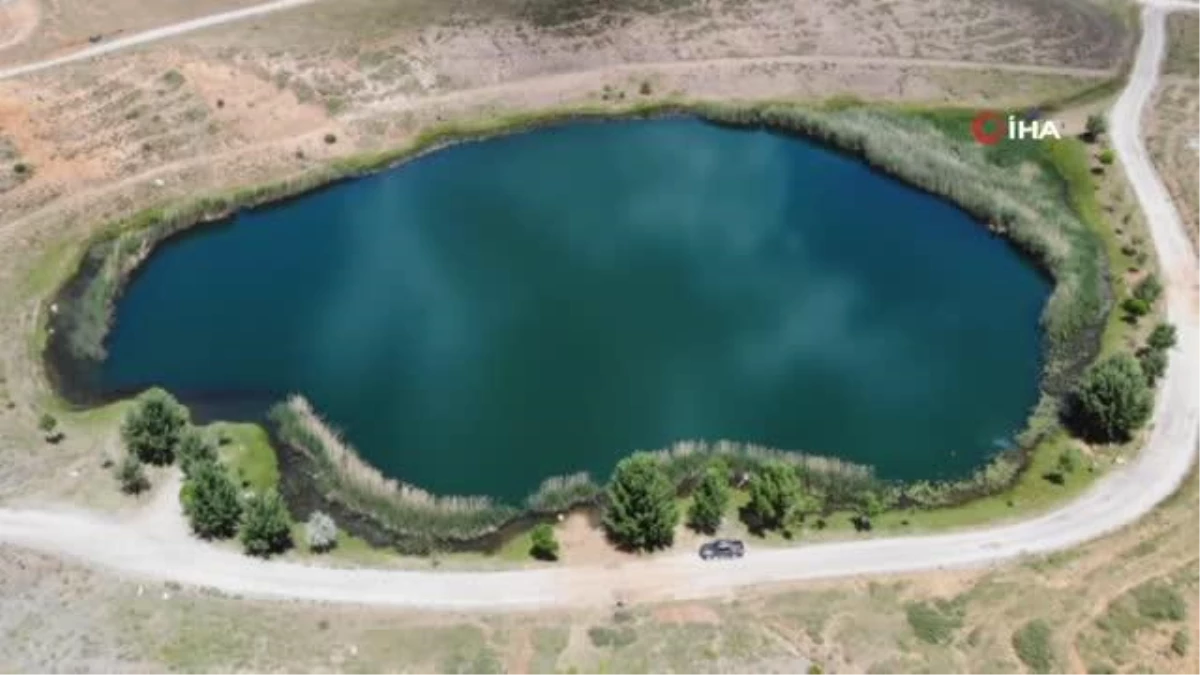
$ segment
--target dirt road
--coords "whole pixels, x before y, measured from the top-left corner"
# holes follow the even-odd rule
[[[88,59],[137,46],[226,23],[262,15],[311,3],[316,0],[275,0],[261,4],[236,10],[228,11],[153,29],[133,35],[109,40],[66,55],[33,63],[0,69],[0,80],[31,74],[57,66]]]
[[[181,528],[173,491],[166,491],[153,517],[121,520],[76,510],[0,509],[0,541],[79,559],[127,575],[198,585],[240,595],[424,607],[504,610],[605,603],[621,598],[639,599],[689,598],[724,594],[740,586],[861,574],[891,573],[994,564],[1029,553],[1042,553],[1074,546],[1137,520],[1178,487],[1196,457],[1199,416],[1196,374],[1200,368],[1197,302],[1197,262],[1167,191],[1152,167],[1139,134],[1141,114],[1156,83],[1164,50],[1164,8],[1148,5],[1143,12],[1143,37],[1129,83],[1111,113],[1110,128],[1114,146],[1145,212],[1167,285],[1168,314],[1180,333],[1157,403],[1149,441],[1134,461],[1103,479],[1081,498],[1049,514],[1019,523],[941,535],[844,542],[751,552],[740,561],[705,563],[690,553],[640,560],[614,566],[568,567],[498,572],[456,572],[335,569],[253,559],[191,539]]]

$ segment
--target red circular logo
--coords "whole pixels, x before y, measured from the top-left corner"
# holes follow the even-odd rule
[[[982,111],[973,119],[971,127],[972,133],[977,142],[984,145],[993,145],[999,142],[1005,135],[1004,118],[998,113],[994,111]]]

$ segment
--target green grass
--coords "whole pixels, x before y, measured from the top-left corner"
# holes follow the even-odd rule
[[[277,488],[280,477],[276,452],[271,445],[269,436],[260,425],[249,423],[233,423],[217,422],[209,427],[222,442],[219,449],[221,459],[236,477],[239,484],[258,492],[263,492]]]

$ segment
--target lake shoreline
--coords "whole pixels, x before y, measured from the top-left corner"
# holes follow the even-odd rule
[[[722,113],[740,109],[667,103],[634,107],[623,113],[577,111],[555,111],[488,122],[482,128],[458,125],[432,130],[405,148],[351,157],[297,179],[216,197],[204,197],[173,212],[146,219],[143,214],[104,229],[85,244],[75,273],[59,289],[52,301],[61,311],[50,313],[50,338],[43,354],[46,373],[58,395],[77,406],[90,406],[102,401],[124,398],[123,393],[97,398],[95,390],[72,386],[87,363],[69,356],[70,325],[55,324],[55,319],[70,315],[70,306],[87,300],[85,288],[104,272],[104,259],[91,266],[92,281],[86,278],[96,247],[117,239],[117,252],[127,250],[128,242],[121,242],[121,235],[133,235],[141,263],[151,250],[178,237],[196,233],[201,226],[228,224],[243,210],[274,207],[361,176],[390,169],[451,146],[573,121],[596,121],[674,117],[694,117],[717,124],[743,128],[762,128],[807,139],[868,164],[872,170],[968,210],[952,199],[872,161],[858,149],[784,125],[773,125],[757,116],[749,122],[723,118]],[[1006,478],[1003,486],[991,485],[984,491],[976,484],[953,490],[956,502],[988,494],[1011,484],[1026,462],[1026,452],[1033,443],[1025,442],[1013,452],[1002,453],[992,460],[1017,469],[1000,471]],[[115,278],[106,279],[110,295],[105,299],[105,320],[111,322],[116,299],[137,274],[141,264],[118,264]],[[1056,279],[1046,261],[1022,247],[1019,243],[972,213],[972,217],[1014,248],[1044,275]],[[296,469],[287,472],[288,491],[298,500],[303,493],[304,473],[299,462],[286,462]],[[988,472],[990,464],[979,469]]]

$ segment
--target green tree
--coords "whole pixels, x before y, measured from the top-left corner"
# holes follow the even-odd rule
[[[1098,158],[1100,163],[1107,166],[1113,164],[1115,157],[1113,150],[1109,149],[1104,149],[1099,153]]]
[[[799,479],[793,466],[780,461],[772,461],[766,463],[751,476],[749,484],[749,500],[746,506],[746,511],[752,528],[765,530],[777,529],[786,525],[791,514],[799,502],[802,491]]]
[[[730,501],[729,472],[727,465],[722,461],[716,460],[706,469],[704,477],[694,493],[692,502],[688,512],[688,524],[694,531],[711,534],[719,528]]]
[[[555,536],[553,527],[547,523],[541,523],[534,527],[531,534],[532,542],[530,553],[533,557],[542,560],[558,560],[560,546]]]
[[[1064,475],[1071,474],[1078,470],[1083,460],[1082,454],[1078,448],[1073,445],[1060,452],[1057,463],[1059,471]]]
[[[54,443],[58,443],[63,437],[62,432],[58,430],[58,421],[51,413],[44,413],[39,417],[38,428],[42,431],[47,442]]]
[[[619,545],[634,550],[651,550],[671,545],[679,514],[675,499],[675,490],[658,459],[648,453],[637,453],[620,461],[606,489],[607,505],[603,519],[603,524],[611,539]]]
[[[134,407],[125,417],[121,432],[127,448],[143,462],[158,465],[166,465],[173,462],[181,434],[188,423],[188,412],[170,394],[155,387],[139,397]]]
[[[146,475],[142,462],[132,453],[127,453],[116,469],[116,477],[124,493],[134,495],[142,493],[150,488],[150,483]]]
[[[242,512],[242,506],[238,490],[221,465],[214,462],[197,464],[192,476],[185,482],[181,498],[185,512],[195,533],[204,539],[225,539],[235,535]]]
[[[1148,347],[1153,350],[1168,350],[1177,344],[1177,329],[1173,324],[1167,323],[1161,323],[1156,326],[1148,337],[1147,342]]]
[[[183,432],[178,443],[177,453],[181,468],[185,476],[191,476],[201,463],[215,463],[217,459],[217,449],[210,436],[202,430],[189,425]]]
[[[1136,323],[1139,318],[1149,313],[1151,308],[1149,303],[1140,298],[1134,297],[1127,297],[1122,304],[1122,308],[1126,313],[1132,323]]]
[[[1126,353],[1120,353],[1090,367],[1073,393],[1073,412],[1077,430],[1088,438],[1104,441],[1116,441],[1127,440],[1133,432],[1146,422],[1152,410],[1152,395],[1140,366],[1134,358]]]
[[[1102,114],[1090,114],[1087,118],[1085,126],[1085,135],[1089,141],[1094,141],[1107,131],[1107,124],[1106,120]]]
[[[256,556],[265,557],[285,551],[292,546],[290,517],[282,499],[276,491],[270,491],[264,494],[256,495],[247,500],[244,517],[241,527],[240,538],[246,553]]]

